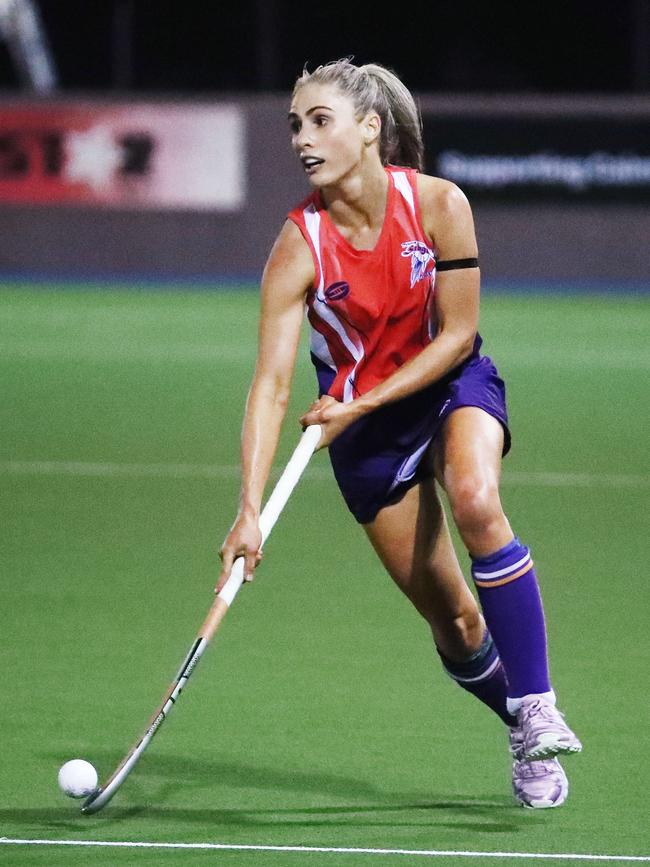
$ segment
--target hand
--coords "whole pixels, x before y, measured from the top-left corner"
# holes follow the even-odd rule
[[[317,450],[327,447],[353,422],[361,415],[353,402],[345,404],[338,401],[328,395],[324,395],[313,403],[308,411],[299,420],[303,429],[313,424],[321,425],[322,433]]]
[[[234,562],[240,556],[244,557],[244,581],[249,582],[253,580],[255,570],[261,561],[263,554],[261,548],[262,538],[257,518],[240,513],[235,521],[224,542],[219,552],[222,562],[222,568],[215,589],[216,593],[220,592],[230,576]]]

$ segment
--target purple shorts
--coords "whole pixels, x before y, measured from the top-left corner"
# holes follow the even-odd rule
[[[330,458],[336,479],[347,506],[359,523],[367,523],[373,520],[381,508],[402,498],[405,492],[428,474],[421,459],[449,414],[460,407],[472,406],[481,408],[500,422],[504,429],[504,455],[509,451],[511,442],[507,415],[505,386],[490,358],[486,356],[477,356],[469,359],[440,381],[396,403],[385,406],[357,421],[343,432],[329,447]]]

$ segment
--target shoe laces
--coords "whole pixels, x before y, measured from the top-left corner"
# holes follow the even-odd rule
[[[524,735],[522,729],[519,727],[511,727],[509,735],[509,747],[512,757],[517,761],[523,758],[524,751]]]
[[[550,774],[556,773],[560,767],[557,759],[553,758],[552,759],[538,760],[528,762],[515,760],[517,776],[521,779],[526,778],[539,778],[546,777]]]
[[[520,710],[521,725],[530,722],[531,718],[540,718],[546,720],[557,722],[559,716],[563,720],[563,714],[552,704],[540,698],[534,700],[523,704]]]
[[[521,727],[514,727],[510,729],[509,735],[510,743],[509,748],[516,767],[516,774],[520,779],[527,778],[544,777],[558,770],[559,763],[556,758],[551,758],[542,760],[526,761],[523,759],[524,751],[524,735]]]

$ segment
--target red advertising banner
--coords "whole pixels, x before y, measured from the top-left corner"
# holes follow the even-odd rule
[[[245,205],[245,125],[242,111],[235,105],[137,103],[107,104],[80,103],[40,103],[0,105],[0,203],[87,205],[134,209],[170,209],[236,211]]]

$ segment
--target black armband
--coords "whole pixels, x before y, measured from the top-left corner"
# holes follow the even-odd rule
[[[478,258],[465,258],[463,259],[445,260],[436,262],[436,271],[441,272],[451,270],[473,268],[479,267]]]

